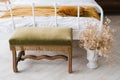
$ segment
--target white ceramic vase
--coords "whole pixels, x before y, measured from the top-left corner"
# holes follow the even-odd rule
[[[87,67],[93,69],[98,67],[97,61],[98,55],[98,51],[96,50],[87,50],[87,61],[88,59]]]

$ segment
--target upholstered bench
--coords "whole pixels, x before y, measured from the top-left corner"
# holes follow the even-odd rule
[[[52,60],[61,58],[67,60],[68,60],[68,72],[71,73],[72,71],[72,30],[71,28],[67,28],[51,27],[26,27],[24,28],[20,28],[15,30],[14,34],[12,36],[9,40],[10,48],[12,52],[13,58],[13,71],[16,72],[18,71],[17,66],[18,62],[25,59],[29,58],[30,59],[40,60],[41,59],[47,59]],[[54,51],[61,51],[66,52],[68,53],[68,57],[64,55],[56,55],[52,56],[44,55],[37,56],[33,55],[29,55],[25,54],[25,50],[37,50]],[[18,53],[18,57],[17,55],[18,49],[20,52]]]

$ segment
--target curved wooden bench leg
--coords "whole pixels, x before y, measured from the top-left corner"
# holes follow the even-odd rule
[[[72,47],[68,49],[68,72],[71,73],[72,73]]]
[[[18,72],[17,65],[17,59],[16,54],[16,50],[12,50],[13,62],[13,70],[14,72]]]

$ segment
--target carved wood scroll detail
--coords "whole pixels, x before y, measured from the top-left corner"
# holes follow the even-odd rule
[[[39,56],[31,55],[24,55],[26,56],[21,56],[21,59],[28,59],[26,58],[31,59],[38,60],[45,59],[52,60],[59,59],[63,59],[67,61],[68,59],[68,57],[63,55],[57,55],[53,56],[43,55]]]

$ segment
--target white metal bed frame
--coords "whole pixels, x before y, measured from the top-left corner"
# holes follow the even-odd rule
[[[35,19],[34,8],[36,5],[43,6],[54,6],[55,12],[54,14],[55,18],[55,25],[57,28],[57,6],[77,6],[78,10],[77,16],[78,14],[77,19],[78,22],[76,23],[78,24],[76,28],[76,31],[78,29],[79,25],[79,19],[80,15],[79,17],[80,13],[79,14],[80,10],[80,6],[92,6],[98,8],[98,9],[100,12],[100,22],[99,29],[101,30],[103,22],[103,11],[101,7],[96,3],[97,4],[93,3],[89,4],[84,3],[76,4],[60,4],[56,3],[52,4],[47,5],[49,4],[46,5],[42,4],[44,5],[34,4],[36,3],[33,3],[29,4],[19,4],[19,6],[31,6],[32,8],[33,24],[33,26],[37,26],[35,24]],[[13,5],[16,6],[14,5],[18,6],[18,4],[9,4],[10,8],[10,13],[13,25],[14,30],[15,29],[15,25],[12,12],[12,7]]]
[[[77,25],[76,29],[73,30],[73,34],[75,30],[76,31],[79,31],[79,28],[78,30],[79,26],[79,19],[80,15],[79,17],[80,13],[79,14],[80,10],[80,6],[90,6],[95,7],[99,10],[100,14],[100,19],[99,32],[102,28],[103,24],[103,11],[101,7],[96,3],[86,4],[87,3],[73,4],[59,4],[55,2],[54,4],[40,5],[38,6],[54,6],[55,11],[54,15],[55,19],[55,27],[57,27],[57,6],[77,6],[78,10],[77,16],[78,14],[77,19]],[[95,52],[91,53],[90,54],[89,50],[87,50],[87,58],[89,62],[88,61],[87,67],[90,68],[96,68],[98,66],[96,62],[97,60],[97,54]],[[31,6],[32,8],[33,23],[33,26],[37,26],[35,24],[35,20],[34,7],[37,5],[33,3],[30,4],[20,4],[20,6],[24,6],[22,5],[27,6]],[[13,29],[15,29],[15,25],[12,12],[12,6],[17,4],[9,4],[10,8],[10,12],[11,18],[13,25]],[[17,5],[18,7],[18,4]]]

